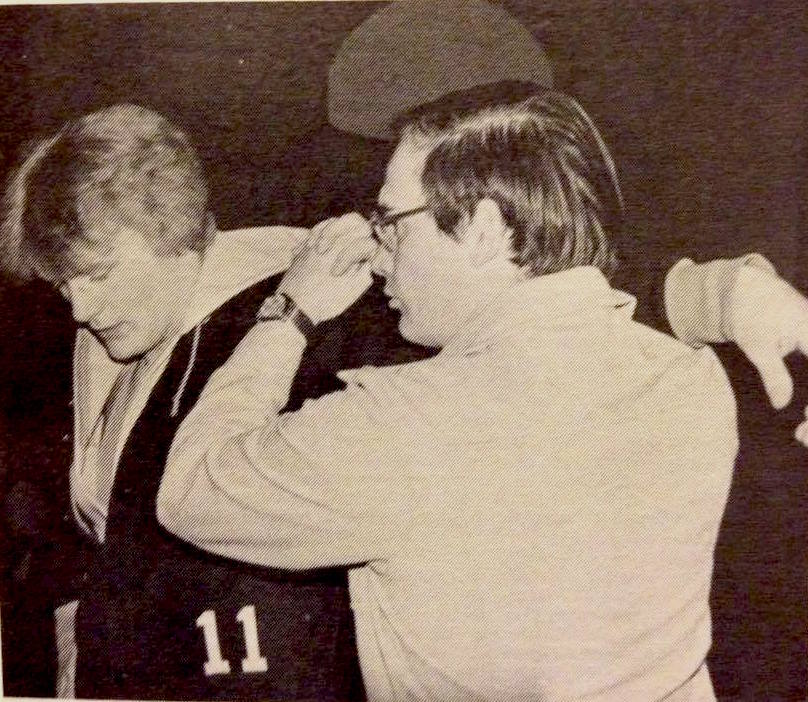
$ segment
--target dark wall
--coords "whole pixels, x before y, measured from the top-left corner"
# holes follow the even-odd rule
[[[556,72],[558,86],[577,94],[600,126],[615,155],[628,205],[627,222],[618,242],[623,253],[621,285],[640,295],[650,320],[650,301],[658,300],[663,271],[682,254],[704,259],[756,250],[766,254],[785,276],[806,290],[806,109],[808,105],[808,14],[800,1],[681,0],[674,3],[600,0],[504,1],[546,46]],[[278,221],[307,224],[373,198],[386,148],[338,135],[326,127],[324,99],[328,63],[346,34],[380,5],[341,3],[121,5],[0,8],[0,175],[5,174],[23,141],[58,128],[64,120],[117,101],[135,101],[165,113],[190,133],[206,162],[216,217],[223,228]],[[724,699],[803,700],[808,666],[808,571],[805,552],[808,493],[806,454],[789,438],[800,406],[777,415],[768,408],[753,370],[736,353],[722,351],[740,401],[742,438],[741,456],[718,550],[714,594],[716,642],[711,660],[716,687]],[[0,291],[0,400],[13,446],[47,428],[69,390],[70,323],[63,306],[42,288]],[[51,484],[49,496],[55,501],[66,493]],[[804,389],[806,377],[804,364],[795,366]]]
[[[509,0],[503,3],[541,39],[553,60],[559,85],[578,95],[602,127],[617,157],[630,207],[633,235],[644,242],[664,241],[679,251],[688,251],[693,240],[706,252],[725,253],[728,242],[742,241],[771,256],[789,278],[804,282],[807,268],[799,237],[803,229],[806,188],[805,107],[808,102],[805,8],[792,0],[762,4],[752,1],[609,2],[605,0],[536,3],[525,0]],[[337,3],[122,5],[0,8],[0,84],[6,93],[0,105],[0,169],[5,170],[19,142],[89,110],[124,99],[146,104],[175,119],[192,134],[208,165],[217,214],[224,227],[258,221],[255,214],[272,215],[274,194],[295,176],[295,163],[278,164],[296,141],[325,122],[323,101],[328,64],[346,33],[379,6],[375,3]]]
[[[235,3],[226,5],[90,5],[53,8],[0,8],[0,25],[8,39],[2,42],[4,80],[11,94],[2,102],[4,158],[19,141],[35,132],[56,129],[65,120],[118,101],[131,101],[150,106],[176,121],[191,134],[207,163],[218,216],[227,226],[252,220],[256,204],[271,196],[273,183],[289,175],[274,172],[273,165],[297,136],[321,124],[328,62],[346,33],[374,10],[368,3],[320,4],[280,3],[269,5]]]

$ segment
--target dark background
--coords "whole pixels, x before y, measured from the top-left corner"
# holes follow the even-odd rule
[[[575,94],[590,111],[614,151],[627,201],[627,223],[618,240],[623,262],[619,284],[641,297],[643,318],[661,325],[653,303],[659,301],[662,272],[682,254],[701,259],[760,251],[803,292],[808,286],[805,221],[808,85],[808,15],[802,2],[686,0],[675,3],[601,0],[509,1],[503,2],[547,47],[559,87]],[[0,175],[5,175],[24,141],[57,129],[65,120],[118,101],[137,102],[165,114],[188,132],[205,160],[218,224],[224,229],[277,222],[305,224],[365,202],[374,194],[386,148],[337,134],[326,126],[325,97],[328,64],[346,33],[379,7],[377,3],[224,4],[123,6],[0,7]],[[799,387],[793,407],[779,414],[768,408],[753,369],[731,349],[720,350],[739,398],[741,453],[718,547],[713,598],[715,642],[710,662],[716,691],[725,700],[805,700],[808,677],[808,516],[808,454],[790,438],[807,399],[805,363],[793,361]],[[46,601],[47,595],[25,588],[27,545],[59,530],[56,515],[66,504],[68,445],[62,455],[41,455],[42,437],[69,414],[69,354],[72,331],[65,306],[39,285],[0,288],[0,396],[5,441],[0,446],[7,529],[3,619],[6,692],[11,692],[12,661],[37,655],[32,648],[48,634],[30,601]]]

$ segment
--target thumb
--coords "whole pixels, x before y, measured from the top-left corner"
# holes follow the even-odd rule
[[[797,335],[796,347],[804,356],[808,357],[808,309],[805,314],[805,318],[801,327]]]
[[[748,350],[747,355],[749,359],[757,369],[770,402],[775,409],[781,409],[790,403],[793,393],[793,381],[781,357],[776,348],[767,346]]]
[[[808,406],[805,409],[805,415],[806,419],[796,428],[795,433],[795,438],[800,442],[806,447],[808,447]]]

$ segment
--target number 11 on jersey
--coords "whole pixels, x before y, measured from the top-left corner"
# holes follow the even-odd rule
[[[245,646],[246,657],[241,662],[243,672],[248,673],[265,672],[269,669],[267,659],[260,654],[257,630],[256,610],[252,604],[244,607],[237,613],[236,620],[242,624]],[[206,676],[229,674],[231,670],[229,661],[223,658],[220,646],[215,612],[207,609],[196,621],[197,627],[202,628],[207,656],[207,660],[204,664],[203,669]]]
[[[242,624],[245,642],[246,656],[242,661],[242,671],[246,673],[265,672],[269,669],[267,659],[260,654],[259,644],[257,630],[256,610],[252,604],[241,609],[238,613],[236,619]]]

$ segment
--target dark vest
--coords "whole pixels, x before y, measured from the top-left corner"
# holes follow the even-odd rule
[[[171,536],[156,522],[155,502],[167,454],[178,425],[196,401],[210,374],[227,360],[235,346],[253,324],[256,311],[279,282],[277,275],[241,293],[217,310],[202,327],[197,353],[176,416],[171,416],[172,401],[189,364],[193,331],[180,340],[124,447],[113,488],[105,543],[97,550],[82,587],[77,630],[79,654],[76,695],[99,698],[345,700],[363,697],[345,569],[293,572],[253,566],[205,553]],[[319,396],[340,387],[335,370],[367,363],[399,362],[422,355],[421,351],[402,345],[383,310],[378,291],[373,291],[338,322],[322,325],[303,357],[287,409],[297,409],[306,398]]]

